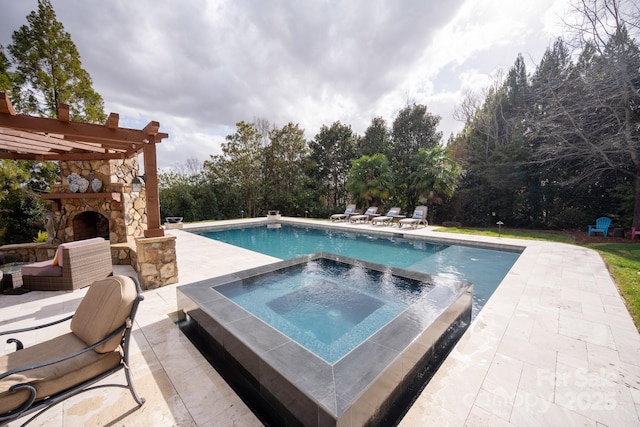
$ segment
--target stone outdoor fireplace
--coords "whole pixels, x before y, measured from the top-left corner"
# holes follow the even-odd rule
[[[28,116],[17,113],[6,93],[0,91],[0,149],[5,159],[42,162],[55,161],[60,165],[61,175],[59,182],[52,186],[51,193],[41,195],[43,199],[50,202],[52,208],[46,214],[46,227],[50,240],[45,243],[30,243],[2,246],[1,252],[15,254],[21,262],[45,261],[53,257],[58,244],[97,236],[106,237],[110,242],[113,265],[131,265],[137,271],[143,290],[178,282],[178,275],[175,242],[176,236],[166,236],[160,220],[156,146],[170,135],[160,131],[160,123],[151,120],[142,130],[119,127],[119,114],[111,112],[103,125],[73,121],[69,104],[61,103],[57,105],[57,118]],[[132,192],[131,183],[139,172],[139,156],[143,157],[147,181],[140,192]]]
[[[108,218],[100,213],[93,211],[86,211],[76,214],[72,221],[73,227],[73,236],[74,240],[82,240],[96,237],[100,237],[110,240],[110,227]]]
[[[52,213],[49,214],[47,230],[53,243],[60,243],[102,236],[113,244],[122,243],[133,243],[136,237],[142,237],[147,223],[146,212],[145,191],[138,193],[132,193],[130,183],[139,170],[139,163],[137,158],[122,160],[110,160],[72,161],[60,162],[61,182],[52,186],[52,192],[42,196],[51,202]],[[79,177],[81,182],[79,189],[76,183]]]

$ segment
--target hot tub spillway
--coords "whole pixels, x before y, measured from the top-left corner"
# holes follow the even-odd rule
[[[333,426],[338,425],[390,425],[398,422],[469,325],[471,319],[472,285],[457,280],[389,267],[325,253],[319,253],[177,287],[178,307],[185,315],[180,327],[191,340],[262,421],[269,425]],[[216,289],[231,287],[242,288],[259,278],[286,273],[317,261],[360,267],[379,275],[389,275],[424,286],[421,296],[390,321],[333,363],[328,362],[229,299]]]

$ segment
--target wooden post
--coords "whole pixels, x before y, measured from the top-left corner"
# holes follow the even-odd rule
[[[157,172],[156,145],[154,135],[149,135],[148,142],[144,144],[143,152],[144,158],[145,185],[146,195],[147,228],[144,232],[144,236],[148,238],[164,236],[164,230],[161,226],[160,218],[159,199],[159,193]]]

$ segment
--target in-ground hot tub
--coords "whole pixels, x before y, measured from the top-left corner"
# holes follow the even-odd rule
[[[396,421],[428,380],[468,325],[471,317],[472,285],[453,279],[389,267],[326,253],[318,253],[187,285],[178,287],[178,308],[186,314],[180,326],[208,359],[261,418],[270,424],[319,426],[338,425],[388,424]]]

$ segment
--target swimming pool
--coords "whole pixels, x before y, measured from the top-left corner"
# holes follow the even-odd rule
[[[472,286],[468,283],[363,261],[327,253],[318,253],[177,287],[178,307],[185,317],[179,326],[223,376],[268,425],[342,426],[351,425],[394,425],[470,323]],[[253,309],[247,310],[234,300],[238,296],[245,297],[251,306],[258,297],[272,312],[272,317],[282,317],[283,322],[293,322],[307,329],[312,320],[292,312],[311,303],[323,306],[311,309],[327,327],[327,316],[343,314],[351,318],[347,324],[335,323],[340,329],[336,335],[325,335],[327,329],[311,327],[310,334],[320,333],[318,341],[355,340],[342,355],[332,354],[324,358],[263,320]],[[376,317],[388,299],[392,299],[390,319],[370,330],[349,335],[349,328],[359,328],[358,319]],[[307,283],[301,288],[290,287],[287,282],[298,277]],[[361,287],[363,275],[371,275],[373,289]],[[327,272],[319,282],[315,273],[320,270]]]
[[[335,362],[402,312],[412,304],[429,294],[433,290],[434,284],[402,277],[385,272],[378,272],[365,268],[361,265],[352,265],[321,260],[314,260],[280,272],[219,286],[215,289],[222,294],[330,363]]]
[[[519,250],[502,250],[480,247],[429,242],[424,239],[356,232],[348,230],[341,230],[284,224],[273,227],[263,224],[258,226],[196,231],[200,235],[282,259],[289,259],[321,251],[347,256],[367,261],[420,272],[448,277],[470,282],[474,285],[472,315],[474,319],[521,254]]]

